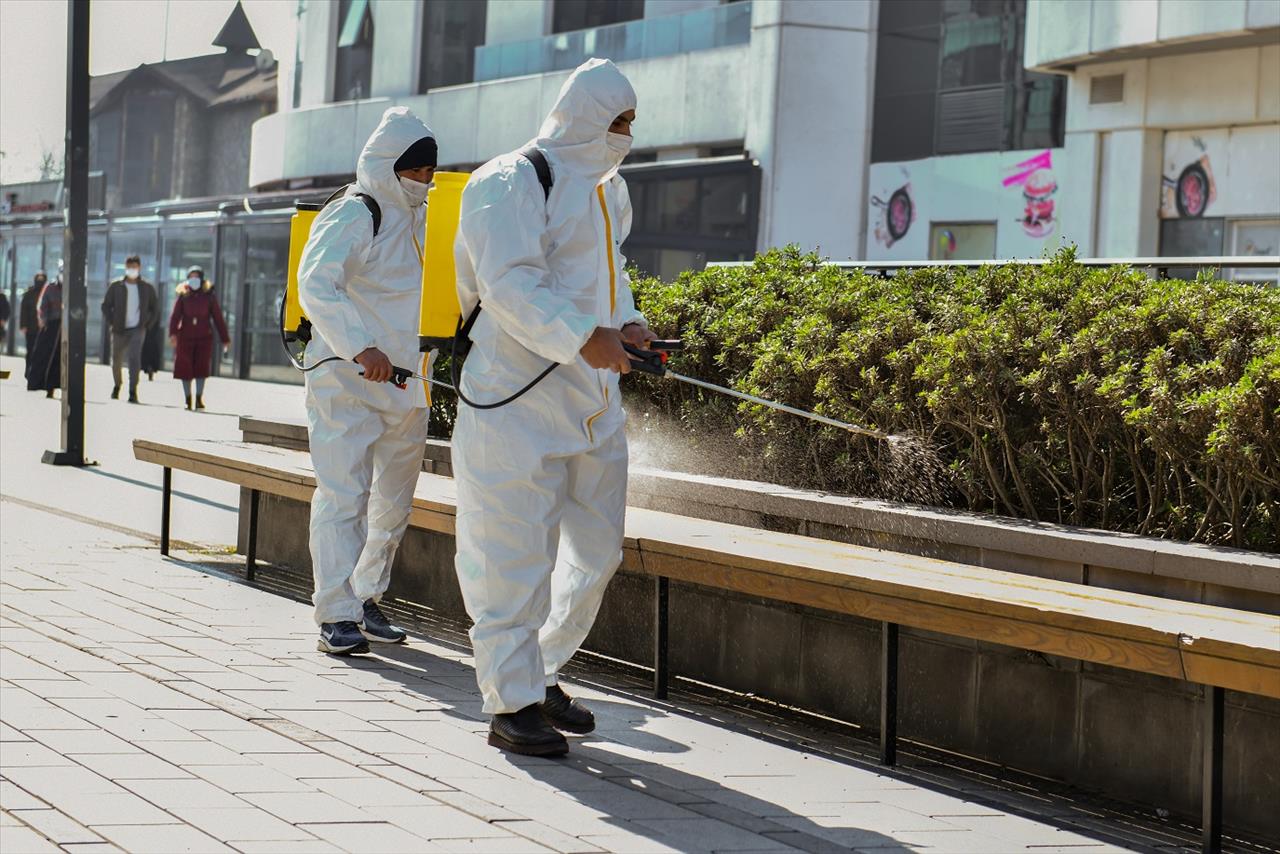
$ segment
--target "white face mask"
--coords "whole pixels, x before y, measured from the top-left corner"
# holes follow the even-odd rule
[[[139,268],[134,267],[130,267],[125,270],[127,278],[132,279],[136,279],[139,275]]]
[[[633,137],[629,135],[620,134],[608,131],[606,139],[607,145],[610,151],[617,159],[619,163],[627,156],[631,149],[633,141]]]
[[[425,203],[427,195],[429,189],[429,185],[411,179],[400,175],[398,179],[404,193],[411,207],[421,206]]]
[[[190,289],[194,291],[201,289],[202,281],[199,277],[188,277],[187,283]]]

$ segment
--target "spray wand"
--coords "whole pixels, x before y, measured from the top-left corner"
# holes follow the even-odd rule
[[[670,352],[683,350],[683,343],[677,340],[656,340],[648,342],[650,349],[646,350],[623,344],[631,359],[633,368],[663,378],[669,378],[695,386],[844,430],[878,439],[890,439],[889,435],[880,431],[836,420],[831,418],[697,379],[668,370],[667,363]]]

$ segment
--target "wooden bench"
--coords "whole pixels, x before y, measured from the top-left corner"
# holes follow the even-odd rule
[[[673,579],[875,620],[882,623],[880,761],[891,766],[896,760],[898,631],[901,625],[1188,681],[1205,685],[1203,816],[1205,851],[1220,850],[1221,828],[1224,690],[1233,690],[1280,699],[1280,619],[1270,615],[1092,587],[1001,571],[630,507],[627,516],[623,569],[654,577],[654,693],[665,698],[670,678],[667,660],[669,582]],[[258,498],[263,493],[309,502],[315,483],[308,453],[235,441],[199,441],[175,445],[136,439],[135,457],[163,467],[162,553],[168,554],[172,469],[176,469],[233,483],[250,490],[246,574],[255,577]],[[412,527],[448,534],[454,533],[455,493],[452,479],[424,473],[419,479],[410,520]]]

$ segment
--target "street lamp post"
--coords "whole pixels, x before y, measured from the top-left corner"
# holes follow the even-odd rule
[[[45,451],[42,460],[46,464],[76,466],[92,465],[84,456],[84,408],[87,301],[86,278],[89,145],[89,0],[68,0],[66,136],[64,168],[67,205],[64,214],[64,258],[61,363],[62,368],[61,451]]]

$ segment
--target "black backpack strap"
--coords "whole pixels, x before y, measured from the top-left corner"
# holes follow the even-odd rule
[[[520,150],[519,154],[531,163],[534,168],[539,182],[544,192],[544,200],[548,200],[554,181],[550,167],[544,153],[533,144]]]
[[[371,215],[373,223],[373,236],[377,236],[381,221],[381,214],[380,205],[371,195],[358,191],[352,194],[363,203]],[[348,190],[356,186],[355,184],[348,184],[338,189],[327,198],[319,207],[323,208],[331,202],[346,195]]]

